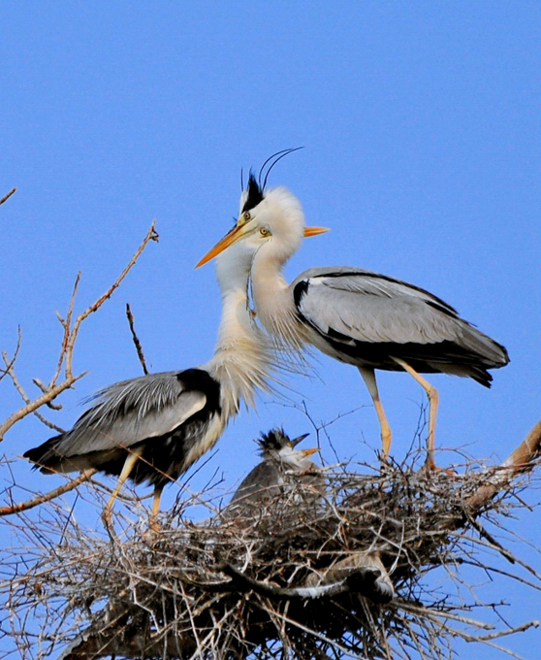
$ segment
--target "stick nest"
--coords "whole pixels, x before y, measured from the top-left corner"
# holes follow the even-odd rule
[[[488,501],[476,501],[476,494],[490,486],[495,471],[466,469],[464,475],[416,472],[401,466],[389,466],[383,472],[364,466],[364,475],[349,468],[327,472],[328,484],[323,496],[306,495],[301,484],[247,516],[225,510],[196,525],[188,520],[190,507],[204,499],[209,507],[217,493],[212,488],[182,501],[161,517],[159,530],[149,530],[148,517],[116,512],[115,531],[107,535],[82,529],[71,514],[55,504],[40,512],[38,520],[21,515],[11,522],[25,546],[14,550],[12,562],[2,569],[10,574],[9,606],[1,629],[15,639],[22,657],[35,657],[28,649],[40,648],[43,655],[62,652],[65,660],[111,656],[133,658],[341,658],[440,658],[452,656],[451,641],[457,636],[498,646],[494,639],[536,623],[513,629],[501,623],[499,629],[470,617],[473,608],[496,610],[496,603],[482,603],[471,595],[464,564],[490,572],[497,555],[505,557],[509,570],[508,576],[539,590],[539,576],[495,539],[513,508],[523,506],[518,495],[522,485],[507,486]],[[395,595],[389,603],[374,602],[362,571],[347,560],[367,551],[381,559],[394,585]],[[426,574],[438,569],[446,572],[445,592],[427,586]],[[82,497],[96,502],[99,492],[90,484],[79,489]]]

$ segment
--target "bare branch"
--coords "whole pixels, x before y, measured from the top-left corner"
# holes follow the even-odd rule
[[[57,312],[57,315],[63,328],[64,332],[61,344],[61,348],[56,370],[50,383],[49,388],[54,387],[59,376],[67,353],[71,330],[71,322],[75,300],[80,282],[81,278],[81,270],[77,274],[70,299],[67,317],[65,321]]]
[[[498,492],[506,487],[517,474],[527,471],[532,469],[534,461],[541,455],[541,421],[539,421],[531,430],[525,439],[496,470],[494,475],[489,481],[489,483],[483,486],[467,500],[467,506],[472,510],[477,509],[487,504]]]
[[[11,415],[0,427],[0,442],[4,437],[6,432],[16,423],[28,415],[55,398],[64,391],[73,385],[77,381],[86,375],[87,371],[83,373],[66,380],[50,389],[47,393],[37,398]]]
[[[132,334],[132,338],[137,352],[138,357],[143,369],[144,374],[148,375],[149,371],[148,371],[142,347],[138,337],[135,331],[134,322],[134,318],[129,304],[127,302],[126,307],[126,313],[128,320],[130,329]]]
[[[4,204],[17,190],[17,188],[15,187],[0,199],[0,205]]]
[[[22,331],[20,325],[18,328],[18,333],[17,343],[13,357],[9,361],[7,358],[7,354],[4,350],[2,356],[6,365],[6,369],[1,371],[0,380],[6,376],[10,371],[15,363],[19,353],[21,345],[22,339]]]
[[[18,379],[13,368],[13,361],[9,364],[7,364],[7,359],[5,351],[2,356],[6,365],[6,373],[8,373],[15,387],[26,405],[30,405],[31,401]],[[64,430],[48,420],[35,410],[34,415],[46,426],[63,434]],[[47,393],[48,389],[42,389],[43,393]],[[49,406],[51,405],[49,401]]]
[[[149,241],[159,241],[159,236],[155,229],[155,221],[153,221],[143,241],[131,259],[118,278],[104,294],[77,317],[75,321],[66,347],[65,364],[65,371],[67,380],[72,377],[72,369],[73,349],[81,323],[90,315],[98,310],[101,306],[114,292],[120,285],[131,269],[135,264],[145,248]]]
[[[144,239],[128,264],[114,283],[106,292],[76,318],[72,328],[70,329],[75,297],[80,279],[80,272],[77,276],[70,302],[68,313],[66,320],[60,319],[64,329],[61,350],[56,372],[47,391],[11,415],[0,427],[0,442],[4,437],[6,432],[16,423],[42,406],[47,405],[64,391],[72,386],[76,381],[85,376],[87,372],[74,376],[72,369],[73,354],[75,342],[82,322],[91,314],[97,311],[101,306],[113,293],[118,287],[139,258],[149,241],[157,241],[159,237],[155,229],[155,221],[153,221]],[[56,384],[63,363],[65,366],[65,378],[63,382]]]
[[[84,471],[77,477],[71,480],[67,483],[47,493],[42,494],[24,502],[15,504],[8,506],[0,507],[0,516],[4,516],[25,511],[52,500],[63,494],[72,490],[92,477],[98,471],[93,468]]]

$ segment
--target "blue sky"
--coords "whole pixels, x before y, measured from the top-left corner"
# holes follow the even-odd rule
[[[302,201],[309,224],[332,227],[330,234],[308,240],[286,268],[289,279],[312,265],[353,265],[389,274],[426,288],[456,307],[465,318],[508,347],[511,365],[495,373],[490,392],[471,381],[437,375],[431,379],[441,393],[437,445],[495,461],[506,456],[537,420],[540,395],[539,301],[540,7],[538,2],[291,2],[94,2],[6,2],[0,8],[0,148],[1,196],[15,185],[19,191],[0,210],[4,239],[0,349],[13,352],[19,324],[24,335],[16,372],[31,394],[36,394],[31,378],[50,379],[56,365],[61,334],[55,311],[65,312],[76,272],[83,271],[77,307],[80,311],[107,288],[126,263],[155,217],[161,243],[151,244],[123,286],[83,328],[76,351],[75,370],[91,372],[65,397],[55,422],[68,428],[81,412],[80,400],[107,384],[141,374],[123,311],[129,301],[153,372],[204,364],[212,355],[219,316],[219,294],[212,265],[195,271],[193,266],[230,225],[238,207],[241,168],[259,167],[268,156],[281,149],[303,145],[305,149],[279,162],[268,183],[288,186]],[[327,429],[340,459],[372,460],[380,442],[376,416],[357,371],[320,355],[317,379],[292,378],[290,396],[299,408],[303,400],[318,425],[358,408]],[[217,453],[199,476],[202,485],[218,468],[230,490],[257,460],[252,437],[278,423],[293,435],[313,430],[302,411],[264,397],[256,413],[243,413],[220,440]],[[393,453],[399,461],[413,443],[424,393],[404,374],[380,374],[380,393],[394,431]],[[29,419],[7,434],[2,451],[11,458],[50,437],[47,428]],[[539,598],[518,590],[509,596],[513,622],[539,617]],[[540,515],[523,509],[516,523],[517,532],[538,545]],[[58,483],[54,478],[34,477],[23,459],[13,466],[20,483],[46,489]],[[508,640],[508,645],[528,659],[541,636],[534,631]],[[0,407],[3,418],[21,405],[14,388],[4,379]],[[337,460],[323,435],[322,456],[329,464]],[[457,461],[456,455],[441,452],[440,465]],[[164,497],[165,507],[179,493],[177,484]],[[524,557],[539,565],[539,556],[525,548]],[[500,657],[479,647],[478,658]],[[535,502],[539,492],[529,492],[525,499]],[[509,587],[492,585],[495,595]]]

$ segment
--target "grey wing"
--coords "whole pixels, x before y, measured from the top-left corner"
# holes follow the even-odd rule
[[[101,391],[96,395],[97,403],[81,416],[70,432],[66,433],[55,449],[61,455],[68,456],[111,449],[117,447],[129,447],[147,438],[160,436],[173,430],[205,406],[207,399],[203,392],[192,390],[187,390],[177,376],[179,372],[166,372],[133,379],[117,383]]]
[[[241,483],[232,498],[229,506],[234,503],[255,503],[261,499],[270,498],[279,493],[279,486],[283,483],[283,479],[277,465],[272,461],[263,461],[254,468]]]
[[[360,269],[333,268],[307,270],[293,284],[297,309],[305,320],[319,332],[326,335],[340,335],[357,341],[375,343],[408,343],[425,344],[456,340],[466,322],[461,320],[454,309],[428,292],[400,281]]]

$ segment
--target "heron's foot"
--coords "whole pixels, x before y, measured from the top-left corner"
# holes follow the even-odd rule
[[[112,543],[114,543],[116,539],[116,535],[114,529],[111,513],[111,508],[108,504],[104,509],[101,515],[102,520],[106,531]]]
[[[445,474],[449,476],[456,476],[456,472],[450,468],[443,468],[437,467],[434,460],[432,456],[428,456],[424,464],[419,471],[419,473],[429,477],[435,476],[439,474]]]
[[[161,528],[157,515],[153,514],[152,513],[149,519],[149,532],[152,533],[157,533],[161,531]]]
[[[393,462],[391,458],[386,454],[382,453],[379,458],[380,458],[380,474],[382,478],[392,477],[393,473]]]

